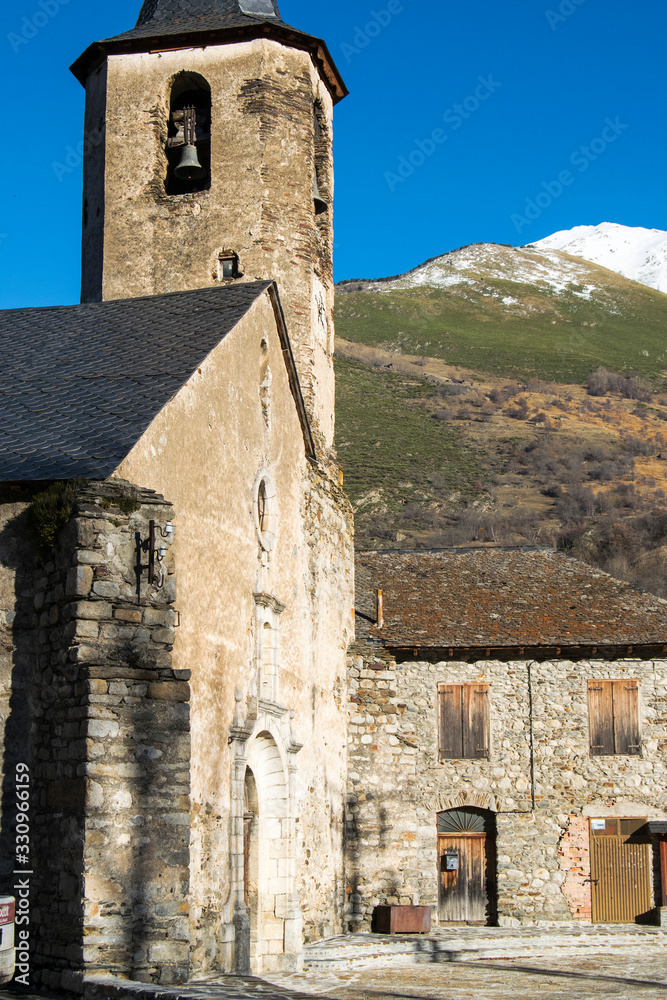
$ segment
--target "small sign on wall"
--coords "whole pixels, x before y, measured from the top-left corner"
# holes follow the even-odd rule
[[[604,831],[606,828],[606,819],[591,819],[591,831]]]

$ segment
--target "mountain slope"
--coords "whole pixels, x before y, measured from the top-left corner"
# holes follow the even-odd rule
[[[570,254],[601,265],[635,281],[640,282],[663,292],[667,292],[667,232],[607,223],[596,226],[582,226],[556,233],[534,244],[537,248],[562,250]]]
[[[466,544],[554,544],[617,576],[667,598],[667,397],[665,393],[667,296],[595,264],[552,249],[475,245],[444,255],[394,279],[346,282],[336,289],[337,448],[356,517],[356,542],[359,548],[427,548]],[[618,372],[639,369],[647,379],[594,369],[601,365]]]
[[[667,363],[667,296],[597,265],[557,250],[480,244],[459,249],[431,260],[402,276],[374,281],[348,281],[337,286],[336,329],[341,338],[384,349],[433,357],[483,373],[521,379],[541,378],[581,384],[598,364],[620,370],[631,369],[655,377]]]

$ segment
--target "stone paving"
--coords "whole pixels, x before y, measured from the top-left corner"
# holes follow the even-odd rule
[[[274,984],[304,994],[333,997],[339,1000],[411,1000],[421,998],[432,1000],[518,1000],[522,998],[554,1000],[592,1000],[602,998],[617,1000],[664,1000],[667,996],[667,955],[645,955],[640,950],[616,955],[559,956],[547,959],[530,958],[517,961],[460,960],[445,964],[421,965],[383,970],[376,968],[336,973],[304,973],[272,978]]]
[[[104,977],[105,988],[86,993],[91,999],[115,997],[119,1000],[306,1000],[313,997],[334,1000],[543,1000],[667,1000],[667,952],[645,950],[640,946],[635,949],[622,949],[604,954],[557,955],[550,957],[497,960],[455,958],[451,962],[383,968],[376,967],[337,972],[314,971],[290,974],[272,974],[269,979],[229,976],[189,984],[182,988],[151,986]],[[0,1000],[17,1000],[17,991],[0,990]],[[45,996],[21,992],[22,1000],[45,1000]],[[57,1000],[81,1000],[80,996],[60,993]]]

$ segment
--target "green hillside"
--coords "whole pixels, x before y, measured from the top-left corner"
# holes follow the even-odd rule
[[[437,398],[437,389],[422,379],[388,373],[338,356],[336,362],[338,453],[345,472],[345,488],[354,504],[374,491],[373,505],[379,504],[389,512],[397,512],[418,496],[421,503],[432,501],[455,490],[469,494],[474,492],[474,484],[484,478],[476,451],[462,444],[461,435],[447,423],[433,420],[428,403]]]
[[[336,289],[336,333],[346,340],[417,355],[422,354],[483,373],[521,380],[540,378],[563,383],[582,383],[599,364],[619,371],[635,370],[651,378],[667,366],[667,295],[628,280],[605,269],[558,252],[484,246],[456,252],[397,280],[376,282],[350,282]],[[426,282],[417,283],[426,268]]]

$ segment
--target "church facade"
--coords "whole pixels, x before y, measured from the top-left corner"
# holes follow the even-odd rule
[[[346,649],[353,635],[352,518],[333,451],[332,108],[347,93],[323,42],[285,24],[272,0],[178,3],[148,0],[133,31],[91,46],[72,68],[86,88],[87,158],[84,171],[82,306],[12,311],[0,315],[1,337],[13,359],[2,384],[0,551],[1,664],[5,705],[3,833],[7,878],[12,869],[12,778],[18,764],[29,766],[33,804],[31,900],[32,983],[81,990],[85,974],[103,971],[160,983],[184,982],[194,972],[298,969],[304,941],[336,933],[342,928]]]

